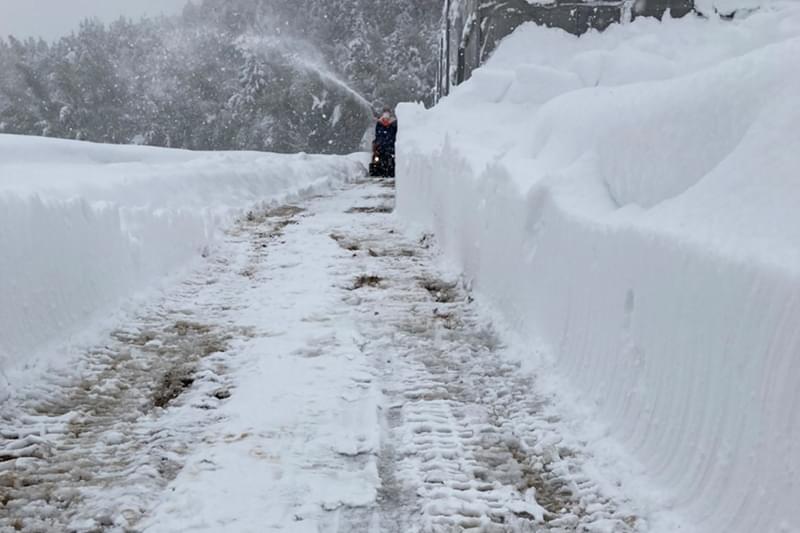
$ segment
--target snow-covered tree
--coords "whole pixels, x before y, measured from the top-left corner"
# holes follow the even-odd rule
[[[118,143],[132,142],[196,149],[256,149],[260,150],[345,152],[356,149],[370,120],[371,107],[406,100],[430,100],[435,74],[435,42],[440,12],[439,0],[205,0],[198,4],[189,2],[181,16],[133,21],[121,19],[107,26],[95,20],[87,20],[70,35],[50,44],[37,40],[0,39],[0,131]]]

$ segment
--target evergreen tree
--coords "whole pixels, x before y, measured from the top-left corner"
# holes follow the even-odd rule
[[[435,72],[435,43],[441,6],[436,0],[206,0],[199,4],[188,3],[181,16],[133,21],[121,19],[107,26],[95,20],[85,20],[74,33],[50,44],[40,40],[0,40],[0,132],[53,136],[113,143],[138,143],[195,149],[248,149],[283,151],[346,152],[356,150],[371,119],[371,107],[406,100],[430,100]]]

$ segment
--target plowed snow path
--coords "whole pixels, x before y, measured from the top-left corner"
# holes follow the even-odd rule
[[[71,373],[52,377],[3,405],[0,434],[0,531],[200,531],[417,532],[637,531],[645,528],[617,489],[587,468],[588,449],[563,437],[556,409],[537,392],[535,380],[508,359],[501,339],[461,285],[438,270],[433,242],[406,237],[391,214],[393,191],[383,183],[364,183],[293,206],[253,214],[231,231],[225,243],[191,279],[148,307],[94,350],[89,350]]]

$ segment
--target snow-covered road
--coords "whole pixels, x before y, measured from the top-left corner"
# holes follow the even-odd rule
[[[299,532],[601,531],[616,532],[647,530],[646,522],[614,482],[589,467],[590,448],[561,434],[560,411],[537,390],[535,379],[507,357],[505,343],[462,285],[438,267],[436,247],[429,237],[410,238],[391,213],[394,192],[389,182],[364,182],[297,204],[250,214],[228,232],[227,240],[182,284],[156,298],[76,362],[73,368],[21,392],[1,407],[0,424],[0,531]]]

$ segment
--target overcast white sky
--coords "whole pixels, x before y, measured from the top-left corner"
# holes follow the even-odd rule
[[[51,40],[67,34],[78,26],[79,22],[86,17],[98,17],[106,22],[124,15],[130,17],[137,18],[144,14],[179,13],[187,0],[0,0],[0,36],[14,35],[18,37],[39,36]]]

